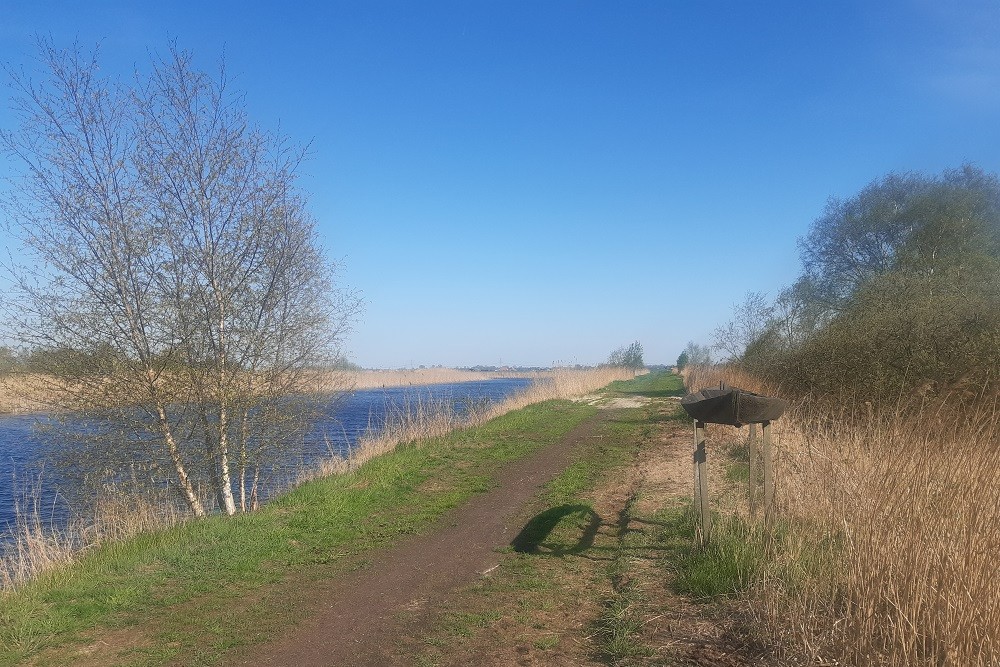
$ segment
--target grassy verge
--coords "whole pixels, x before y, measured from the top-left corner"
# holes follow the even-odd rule
[[[641,396],[647,398],[662,398],[678,396],[684,396],[687,392],[680,376],[665,372],[659,371],[638,376],[630,380],[621,380],[613,382],[606,388],[606,393],[615,394]]]
[[[116,631],[130,635],[130,664],[164,664],[184,655],[187,664],[213,664],[227,649],[271,638],[303,612],[296,609],[309,580],[330,575],[330,567],[363,567],[365,553],[394,542],[400,535],[425,530],[441,513],[491,486],[497,467],[554,442],[594,412],[593,407],[557,401],[527,407],[469,430],[398,449],[368,462],[353,473],[312,481],[252,514],[228,518],[210,518],[96,548],[77,564],[50,572],[16,591],[0,594],[0,665],[14,665],[35,655],[41,664],[74,663],[103,632]]]

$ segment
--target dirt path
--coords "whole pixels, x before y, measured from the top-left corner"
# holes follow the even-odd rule
[[[450,593],[476,580],[499,563],[497,549],[508,545],[519,529],[525,503],[549,480],[571,463],[575,449],[595,435],[608,412],[603,411],[578,426],[559,442],[508,466],[500,475],[496,487],[447,514],[434,532],[409,538],[373,558],[369,566],[333,581],[313,594],[324,603],[309,620],[273,644],[258,647],[225,664],[292,666],[386,665],[411,663],[398,653],[396,637],[419,635],[421,626],[432,622],[435,609]]]
[[[638,447],[627,465],[614,467],[568,506],[535,505],[536,520],[560,509],[588,508],[588,516],[559,536],[551,536],[530,553],[503,553],[495,573],[446,596],[428,635],[406,630],[394,638],[398,664],[444,667],[598,667],[605,665],[637,667],[757,667],[776,664],[743,641],[738,617],[728,603],[700,604],[672,590],[669,545],[659,541],[660,518],[690,504],[692,437],[689,422],[672,418],[677,409],[674,401],[655,399],[642,403],[650,409],[642,426],[629,432]],[[636,623],[628,630],[630,637],[609,638],[607,616],[625,613]],[[614,401],[605,401],[604,425],[611,427],[635,414]],[[725,483],[725,459],[719,455],[709,462],[719,490]],[[598,459],[603,440],[595,440]],[[627,624],[619,624],[613,632],[622,631]]]

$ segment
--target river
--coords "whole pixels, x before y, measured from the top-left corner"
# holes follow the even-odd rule
[[[300,448],[281,463],[281,469],[290,477],[332,454],[345,455],[368,429],[377,430],[384,426],[387,416],[397,414],[418,405],[449,403],[456,412],[463,414],[467,406],[499,401],[530,386],[531,379],[514,378],[483,381],[359,390],[341,396],[327,406],[323,415],[306,436]],[[39,515],[57,529],[73,512],[59,491],[60,482],[54,466],[47,465],[47,444],[36,427],[45,420],[45,415],[0,416],[0,541],[9,536],[16,514],[16,504],[24,504],[29,496],[36,503]]]

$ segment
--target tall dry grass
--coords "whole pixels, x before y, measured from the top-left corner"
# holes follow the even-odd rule
[[[531,374],[523,373],[497,371],[485,372],[446,368],[427,368],[407,370],[361,370],[353,376],[355,389],[363,389],[414,386],[489,380],[516,377],[527,377]]]
[[[750,599],[763,632],[794,653],[803,654],[814,664],[950,667],[975,667],[1000,664],[1000,591],[995,562],[1000,552],[1000,486],[995,479],[1000,467],[1000,407],[996,396],[980,395],[976,401],[895,397],[885,405],[818,405],[816,401],[794,401],[791,411],[776,423],[778,508],[783,523],[767,568]],[[763,393],[773,391],[750,378],[722,374],[716,369],[694,369],[687,375],[692,389],[713,385],[720,381]]]
[[[0,414],[25,414],[44,411],[51,408],[52,403],[52,393],[49,385],[53,379],[44,376],[33,374],[8,374],[0,376]]]
[[[407,370],[317,371],[311,375],[305,383],[307,390],[317,392],[337,392],[345,390],[416,386],[513,378],[545,378],[560,371],[521,372],[515,371],[476,371],[446,368],[426,368]],[[31,373],[19,373],[0,376],[0,414],[21,414],[48,411],[53,409],[58,394],[62,394],[64,386],[57,378]],[[572,370],[571,373],[586,373],[591,371]]]
[[[55,528],[43,518],[46,512],[39,506],[38,494],[27,493],[24,501],[16,507],[17,520],[11,535],[4,543],[0,543],[0,590],[12,589],[46,572],[72,563],[83,553],[104,543],[120,541],[142,533],[169,527],[187,519],[187,514],[176,505],[166,501],[125,496],[110,488],[98,496],[90,516],[77,516],[60,528]]]

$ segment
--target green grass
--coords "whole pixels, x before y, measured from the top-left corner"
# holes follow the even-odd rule
[[[612,593],[603,601],[601,613],[595,623],[595,636],[600,654],[609,665],[626,664],[633,659],[651,655],[654,651],[641,640],[643,617],[641,612],[646,602],[634,571],[635,559],[648,550],[649,541],[643,532],[629,530],[631,519],[631,500],[620,514],[616,547],[612,553],[612,560],[605,573],[610,581]]]
[[[593,649],[602,662],[609,665],[659,664],[659,654],[645,639],[646,621],[664,612],[645,592],[652,582],[668,581],[674,592],[700,602],[722,601],[737,596],[759,576],[766,562],[763,538],[758,530],[730,517],[716,517],[712,544],[702,549],[695,545],[695,525],[689,499],[647,516],[637,514],[630,500],[618,516],[603,516],[597,541],[593,539],[593,507],[589,498],[595,488],[606,489],[640,450],[653,444],[663,422],[674,419],[689,421],[679,408],[661,400],[645,407],[615,411],[570,467],[550,482],[538,500],[539,510],[527,523],[515,543],[516,552],[503,560],[499,572],[475,586],[475,596],[468,602],[469,610],[502,609],[506,619],[517,622],[537,650],[557,645],[557,635],[537,633],[549,629],[545,624],[547,613],[581,603],[580,594],[599,606],[586,635],[594,642]],[[659,396],[657,392],[683,392],[678,378],[659,374],[611,385],[606,394]],[[720,451],[738,479],[746,458],[736,442]],[[443,627],[430,646],[446,646],[451,639]],[[585,591],[578,590],[581,571],[586,579]],[[566,582],[576,579],[578,585],[567,591]]]
[[[367,565],[369,554],[406,534],[428,530],[443,512],[492,487],[499,467],[554,442],[596,412],[593,406],[553,401],[515,411],[475,429],[399,449],[371,461],[353,473],[308,483],[250,515],[229,518],[215,517],[96,549],[76,565],[47,575],[14,593],[0,594],[0,665],[14,665],[33,657],[38,665],[70,664],[78,650],[99,640],[107,628],[142,634],[125,661],[133,665],[186,664],[218,664],[229,650],[273,639],[306,614],[310,582]],[[724,599],[743,592],[764,567],[763,539],[756,529],[731,518],[716,517],[712,544],[699,550],[694,543],[694,521],[689,508],[668,507],[650,516],[635,516],[630,502],[619,516],[596,517],[590,497],[596,487],[606,488],[643,447],[650,446],[664,421],[689,419],[671,401],[657,400],[645,407],[615,411],[577,451],[571,464],[534,500],[536,508],[497,573],[476,584],[480,600],[471,607],[450,609],[423,643],[429,653],[495,631],[496,623],[522,624],[536,650],[558,647],[560,638],[537,625],[581,594],[600,608],[589,632],[602,659],[611,666],[642,663],[652,652],[642,639],[643,620],[651,615],[640,581],[651,576],[669,580],[674,591],[700,601]],[[685,393],[679,377],[666,373],[653,373],[610,385],[605,394],[660,399]],[[744,480],[745,454],[732,447],[726,453],[730,480]],[[588,586],[568,595],[560,575],[579,578],[582,572]],[[415,657],[416,664],[433,664],[433,654]],[[816,562],[821,566],[823,550],[818,548]]]
[[[489,628],[501,619],[502,615],[497,610],[491,610],[481,613],[454,612],[446,614],[442,622],[448,634],[455,636],[470,637],[479,629]]]
[[[661,398],[673,396],[684,396],[687,392],[683,385],[683,381],[680,376],[661,370],[638,376],[632,380],[612,382],[606,390],[611,393],[623,395],[642,396],[653,398]]]
[[[729,446],[724,449],[726,457],[726,478],[730,481],[739,484],[745,485],[749,482],[750,474],[750,464],[747,446],[743,442],[734,441]],[[758,477],[761,473],[758,462],[757,466],[758,472]]]
[[[645,549],[642,534],[626,530],[629,507],[625,508],[622,516],[604,518],[605,529],[618,533],[614,545],[596,548],[591,545],[591,534],[598,526],[587,522],[594,511],[585,499],[586,494],[599,484],[615,477],[617,471],[623,468],[650,439],[657,410],[650,408],[622,410],[605,423],[599,439],[582,457],[548,485],[545,497],[551,508],[569,508],[575,510],[576,521],[567,522],[552,542],[564,545],[561,551],[557,547],[551,552],[559,556],[581,554],[610,559],[610,564],[600,570],[602,582],[595,582],[595,588],[607,587],[610,582],[611,594],[602,601],[600,616],[595,621],[592,634],[599,653],[608,664],[619,665],[631,659],[651,655],[654,651],[642,641],[640,635],[643,620],[639,611],[643,602],[643,596],[635,578],[629,576],[632,559]],[[683,390],[678,377],[663,372],[639,377],[630,381],[612,383],[607,392],[625,395],[660,396]]]
[[[745,590],[759,575],[766,562],[763,536],[760,530],[750,526],[736,517],[713,517],[713,530],[711,542],[703,548],[695,544],[695,518],[690,506],[666,510],[642,521],[657,528],[652,542],[660,552],[660,565],[672,573],[672,589],[700,601],[709,601],[717,598],[735,596]]]
[[[285,594],[289,580],[305,581],[330,575],[330,567],[363,567],[365,553],[392,543],[398,536],[425,530],[444,512],[492,486],[499,466],[554,442],[594,412],[592,407],[564,402],[550,402],[521,409],[480,427],[416,445],[406,446],[370,461],[353,473],[310,482],[265,506],[257,513],[229,518],[213,517],[96,549],[74,565],[48,574],[16,591],[0,594],[0,665],[14,665],[44,650],[51,665],[72,662],[73,647],[92,643],[103,628],[138,627],[149,641],[134,654],[135,664],[162,664],[189,654],[191,664],[216,664],[225,650],[271,638],[302,614],[295,593]]]

